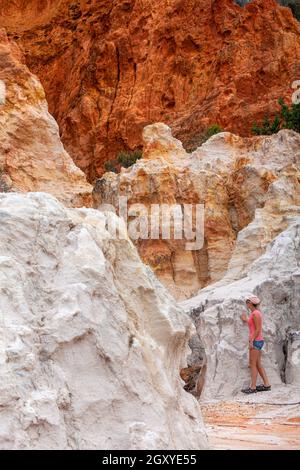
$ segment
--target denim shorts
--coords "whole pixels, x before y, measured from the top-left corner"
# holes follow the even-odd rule
[[[262,350],[262,349],[264,345],[264,340],[254,340],[253,343],[253,348],[257,350]]]

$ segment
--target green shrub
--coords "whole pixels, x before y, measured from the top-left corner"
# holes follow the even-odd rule
[[[280,4],[282,6],[288,7],[291,9],[294,16],[296,18],[299,20],[300,20],[300,0],[276,0],[278,4]],[[236,4],[237,4],[242,7],[248,4],[252,0],[234,0]]]
[[[136,161],[142,158],[142,151],[140,150],[135,150],[133,151],[124,151],[119,153],[117,159],[119,164],[123,167],[128,168],[134,164],[136,163]]]
[[[300,20],[300,0],[281,0],[277,3],[279,3],[283,6],[289,7],[291,9],[294,16],[296,18],[299,20]]]
[[[105,162],[104,167],[106,172],[112,172],[117,173],[118,171],[118,167],[117,169],[118,163],[118,161],[116,160],[112,160]]]
[[[214,124],[208,128],[204,133],[204,141],[208,140],[212,136],[217,134],[223,132],[223,130],[218,124]]]
[[[249,3],[251,0],[234,0],[236,4],[237,4],[242,7]]]
[[[136,163],[136,161],[142,158],[142,151],[140,150],[136,150],[132,151],[123,151],[118,154],[116,159],[107,161],[104,166],[105,170],[105,171],[118,173],[119,172],[121,167],[128,168],[134,164]]]
[[[261,128],[257,123],[254,123],[252,129],[252,133],[255,135],[271,135],[278,132],[280,129],[280,119],[278,115],[275,116],[274,120],[271,121],[268,115],[265,115]]]
[[[289,106],[285,104],[284,100],[282,98],[278,100],[281,107],[282,126],[280,127],[283,129],[291,129],[299,133],[300,133],[300,104],[292,104],[289,108]]]
[[[289,107],[284,101],[281,97],[278,102],[281,107],[280,113],[275,115],[275,118],[271,121],[268,115],[265,115],[264,119],[260,127],[257,123],[253,123],[252,132],[255,135],[271,135],[277,132],[282,129],[290,129],[300,133],[300,104],[293,104]]]

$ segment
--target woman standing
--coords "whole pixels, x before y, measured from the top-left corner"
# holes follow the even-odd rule
[[[255,393],[258,391],[268,391],[272,389],[265,371],[261,363],[261,351],[264,344],[264,340],[262,332],[262,314],[258,308],[260,303],[260,299],[254,295],[246,299],[246,306],[251,312],[248,319],[246,312],[241,315],[242,322],[248,323],[249,331],[249,358],[251,373],[251,383],[250,387],[242,390],[243,393],[248,394]],[[256,387],[257,375],[259,374],[263,380],[263,384]]]

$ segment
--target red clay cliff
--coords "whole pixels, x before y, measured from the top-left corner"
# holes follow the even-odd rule
[[[279,7],[274,0],[255,0],[242,9],[230,0],[83,0],[79,1],[61,0],[0,0],[0,25],[5,27],[10,38],[14,40],[24,52],[29,69],[39,77],[45,89],[50,111],[59,123],[63,143],[77,165],[86,172],[91,181],[103,173],[104,162],[114,158],[119,151],[138,148],[142,145],[142,128],[159,120],[171,125],[174,135],[182,140],[186,148],[196,146],[201,131],[216,122],[226,130],[248,136],[254,121],[262,118],[267,111],[272,113],[280,96],[290,99],[293,92],[291,83],[300,78],[300,25],[288,8]]]

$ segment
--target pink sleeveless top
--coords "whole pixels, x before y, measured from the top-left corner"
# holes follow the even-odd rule
[[[256,309],[257,310],[252,311],[250,315],[248,320],[249,332],[249,337],[251,340],[255,340],[254,339],[258,341],[264,340],[262,333],[262,315],[260,311]],[[257,317],[261,318],[261,327],[258,335],[255,339],[254,337],[255,329],[255,324],[253,319],[254,315]]]

